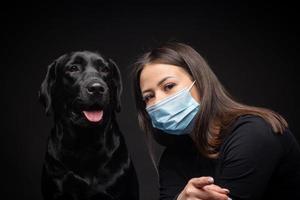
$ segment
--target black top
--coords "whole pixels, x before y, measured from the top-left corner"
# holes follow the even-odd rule
[[[299,185],[300,181],[300,150],[299,145],[293,135],[288,129],[281,135],[273,132],[270,125],[261,118],[253,115],[245,115],[238,118],[231,127],[230,131],[220,148],[220,156],[216,159],[211,159],[205,158],[198,153],[191,139],[187,135],[182,139],[176,141],[166,147],[160,159],[159,164],[160,200],[168,200],[175,199],[191,178],[205,176],[211,176],[215,179],[215,184],[230,190],[229,196],[234,200],[243,199],[249,199],[253,200],[260,199],[300,199]],[[155,140],[160,140],[158,135]]]

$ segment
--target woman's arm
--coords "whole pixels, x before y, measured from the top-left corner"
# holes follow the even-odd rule
[[[186,154],[182,154],[182,151],[174,151],[170,149],[166,149],[163,153],[159,163],[159,170],[160,192],[160,200],[177,200],[200,199],[206,199],[227,200],[228,196],[227,195],[229,191],[226,189],[221,188],[213,184],[213,179],[209,179],[209,177],[203,177],[194,178],[188,179],[192,176],[188,172],[191,171],[195,174],[194,170],[195,164],[192,159],[189,159],[190,155],[190,151]],[[200,172],[201,170],[197,166],[196,167]]]
[[[283,149],[280,140],[280,135],[273,133],[271,127],[264,121],[260,118],[256,117],[252,118],[242,123],[238,124],[229,137],[225,141],[220,150],[220,164],[216,171],[217,173],[215,178],[217,184],[230,190],[230,197],[235,200],[240,199],[246,200],[247,199],[252,200],[261,199],[268,186],[270,179],[278,164],[283,153]]]
[[[180,190],[185,187],[184,186],[186,181],[185,175],[181,173],[179,169],[181,169],[181,163],[182,163],[178,157],[177,153],[173,151],[170,149],[166,148],[162,154],[162,155],[160,159],[158,167],[159,173],[159,178],[160,200],[175,200],[180,192]]]

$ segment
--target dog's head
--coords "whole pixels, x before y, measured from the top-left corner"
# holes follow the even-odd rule
[[[113,60],[104,58],[104,57],[97,53],[88,51],[79,51],[63,55],[57,59],[51,64],[48,67],[46,75],[39,92],[39,98],[46,110],[46,114],[53,112],[56,119],[59,118],[69,119],[73,123],[82,126],[97,125],[101,124],[105,117],[111,115],[113,111],[120,112],[120,97],[122,89],[121,77],[119,69]]]

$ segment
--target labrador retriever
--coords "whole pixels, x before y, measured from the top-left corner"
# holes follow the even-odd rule
[[[45,78],[42,83],[39,93],[39,99],[44,106],[47,115],[51,114],[53,117],[54,125],[48,140],[42,175],[42,193],[45,200],[134,200],[138,199],[138,182],[135,170],[127,150],[126,144],[115,117],[115,113],[120,111],[121,107],[120,102],[120,97],[122,89],[121,75],[119,69],[113,60],[106,58],[97,52],[85,51],[78,51],[65,54],[60,57],[48,66],[47,72]]]

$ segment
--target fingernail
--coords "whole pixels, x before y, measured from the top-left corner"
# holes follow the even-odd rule
[[[231,192],[227,189],[222,189],[228,193],[229,193]]]
[[[228,199],[228,200],[232,200],[229,196]]]
[[[214,181],[215,180],[211,177],[209,177],[208,180],[208,182],[213,183]]]

